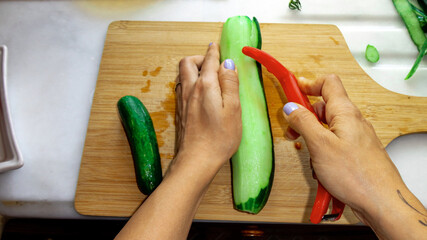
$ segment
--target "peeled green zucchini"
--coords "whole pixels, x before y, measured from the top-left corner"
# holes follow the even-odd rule
[[[220,45],[221,53],[221,61],[228,59],[233,59],[238,70],[239,80],[239,95],[241,103],[242,115],[242,139],[238,150],[232,158],[233,194],[234,204],[236,209],[242,211],[256,214],[261,211],[268,199],[272,186],[274,171],[274,157],[273,144],[268,112],[262,81],[261,66],[255,61],[242,53],[242,49],[245,45],[261,49],[261,36],[259,24],[256,18],[251,19],[246,16],[236,16],[228,19],[223,26]]]

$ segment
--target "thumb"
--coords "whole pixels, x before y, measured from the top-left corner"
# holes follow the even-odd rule
[[[322,124],[318,120],[314,114],[304,107],[300,105],[293,102],[289,102],[283,106],[283,114],[292,129],[302,135],[308,146],[314,146],[324,141],[324,136],[332,133],[324,128]]]
[[[218,76],[223,100],[225,106],[228,104],[236,102],[240,104],[239,97],[239,82],[237,73],[234,62],[230,59],[226,59],[221,65]]]

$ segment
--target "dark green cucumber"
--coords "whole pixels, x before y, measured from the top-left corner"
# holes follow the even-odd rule
[[[124,96],[118,101],[117,105],[122,124],[126,134],[130,147],[133,159],[137,184],[139,189],[143,194],[148,195],[152,193],[160,183],[162,180],[162,170],[160,161],[160,157],[156,135],[152,121],[148,111],[139,99],[133,96]]]
[[[234,206],[238,210],[256,214],[263,208],[267,201],[271,190],[273,180],[274,168],[274,159],[273,144],[268,112],[262,81],[262,77],[260,65],[250,58],[244,55],[241,50],[245,46],[261,48],[261,35],[259,25],[255,17],[252,21],[248,16],[236,16],[228,19],[223,27],[220,45],[221,53],[221,61],[228,59],[233,59],[238,70],[239,80],[239,93],[242,111],[242,139],[238,150],[232,158],[233,192]]]

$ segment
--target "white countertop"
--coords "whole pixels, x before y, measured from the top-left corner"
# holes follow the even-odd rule
[[[33,217],[78,218],[82,217],[74,210],[73,203],[93,95],[106,32],[109,23],[115,20],[174,21],[197,21],[224,22],[228,17],[236,15],[256,16],[260,22],[279,23],[321,23],[337,25],[342,32],[353,55],[362,67],[373,79],[386,88],[399,93],[417,96],[427,96],[427,66],[424,60],[413,79],[406,81],[402,80],[416,59],[417,51],[390,0],[363,1],[301,0],[303,9],[299,12],[288,10],[287,0],[260,1],[256,0],[183,0],[95,1],[0,1],[0,44],[8,46],[8,79],[9,105],[16,137],[24,160],[24,166],[19,169],[0,174],[0,214],[15,217]],[[427,207],[427,133],[401,137],[391,143],[387,149],[409,187]],[[382,56],[378,64],[369,64],[364,57],[364,51],[368,43],[376,46]]]

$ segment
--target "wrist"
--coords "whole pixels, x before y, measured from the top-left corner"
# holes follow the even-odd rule
[[[209,154],[205,154],[202,152],[193,152],[182,150],[180,150],[171,163],[165,175],[166,178],[171,175],[175,176],[179,176],[182,178],[188,178],[188,180],[200,186],[208,186],[222,166],[222,159],[218,159],[218,157],[213,156],[209,156]]]
[[[424,236],[426,232],[425,226],[422,222],[427,214],[426,210],[416,197],[410,192],[406,185],[402,184],[389,191],[390,194],[384,195],[380,202],[377,202],[375,206],[362,212],[355,211],[356,215],[361,218],[362,221],[373,229],[380,239],[419,239],[420,236]]]

